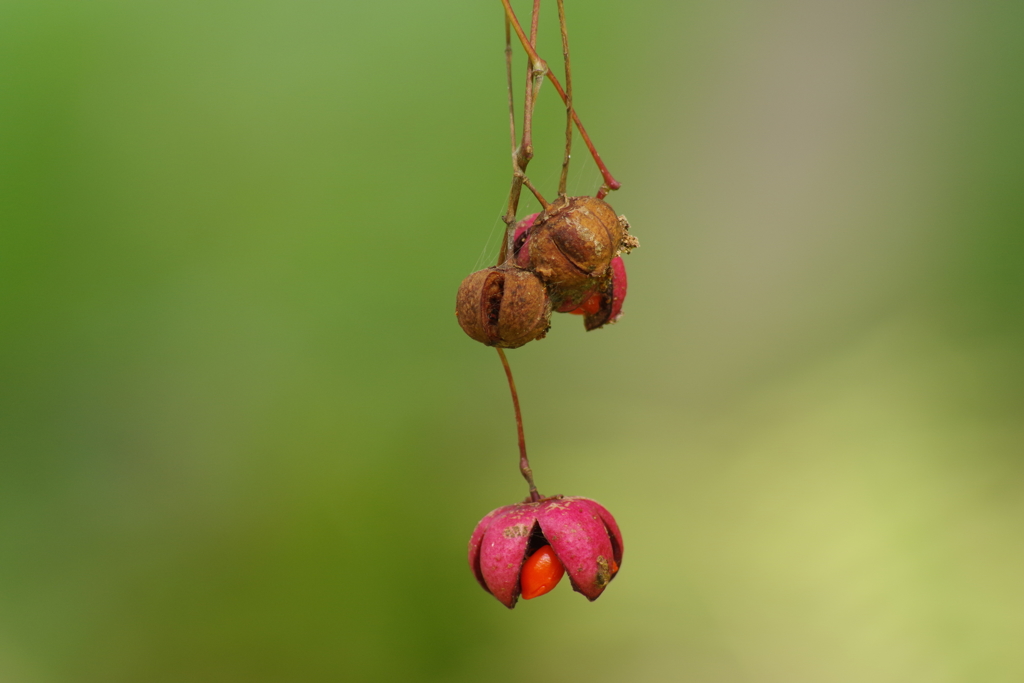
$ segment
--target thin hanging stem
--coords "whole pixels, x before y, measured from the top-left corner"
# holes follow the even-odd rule
[[[541,498],[533,479],[533,474],[527,456],[523,424],[519,400],[511,369],[503,350],[500,346],[496,349],[502,362],[509,385],[515,413],[518,435],[518,442],[520,454],[520,470],[529,487],[531,502],[538,502]]]
[[[559,197],[565,197],[571,153],[573,122],[574,109],[573,109],[571,68],[569,46],[563,0],[557,0],[557,4],[561,34],[564,59],[566,86],[566,107],[567,113],[565,150],[558,192]],[[506,19],[506,27],[509,24]]]
[[[505,47],[506,77],[508,97],[511,146],[511,156],[513,160],[513,168],[515,172],[516,164],[517,148],[512,65],[511,25],[506,15],[505,22]],[[507,257],[509,248],[509,234],[511,227],[508,223],[506,211],[506,235],[501,244],[497,265],[504,263]],[[518,192],[521,192],[521,187],[517,190],[514,178],[510,194],[510,209],[514,205],[517,211],[518,205]]]
[[[549,204],[528,178],[524,176],[523,182],[527,187],[534,195],[538,201],[541,205],[543,210],[548,208]]]
[[[547,69],[546,64],[538,55],[533,44],[528,40],[510,4],[510,0],[501,0],[505,10],[506,17],[515,31],[531,63],[537,68],[542,68],[546,76],[550,80],[565,104],[569,104],[567,93],[562,87],[556,76]],[[609,191],[618,189],[622,186],[610,173],[593,144],[575,111],[573,111],[572,118],[602,175],[604,182],[597,196],[602,199]]]
[[[505,23],[505,45],[506,73],[508,97],[511,147],[511,151],[514,157],[516,151],[516,131],[514,101],[512,70],[512,61],[511,26],[509,21],[506,16]]]
[[[531,19],[531,27],[530,42],[532,46],[536,47],[537,41],[537,30],[539,19],[539,10],[540,0],[534,0],[533,9]]]
[[[532,135],[532,120],[537,96],[547,70],[546,64],[538,64],[532,60],[528,60],[522,139],[516,148],[515,143],[513,122],[513,149],[512,154],[513,176],[509,196],[509,203],[503,220],[506,224],[506,232],[499,258],[498,265],[504,263],[511,249],[517,212],[523,185],[527,186],[545,208],[548,204],[526,176],[525,170],[533,156]],[[510,116],[514,123],[514,111],[511,107],[512,97],[510,32],[506,28],[506,58],[508,85],[510,96]],[[534,0],[531,24],[531,48],[536,45],[540,6],[540,0]],[[506,26],[510,18],[506,15]]]

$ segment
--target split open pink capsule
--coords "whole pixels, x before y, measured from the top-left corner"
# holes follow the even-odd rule
[[[623,544],[621,534],[613,516],[596,501],[577,497],[554,497],[535,502],[525,502],[496,509],[484,517],[476,527],[469,544],[469,563],[480,585],[511,610],[521,595],[520,574],[525,561],[532,552],[545,545],[550,545],[569,578],[573,588],[592,601],[597,599],[617,573],[622,564]]]

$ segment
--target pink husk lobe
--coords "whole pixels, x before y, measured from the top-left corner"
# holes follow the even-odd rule
[[[540,214],[536,213],[526,217],[517,224],[514,230],[513,239],[513,254],[516,264],[521,268],[528,268],[530,261],[530,248],[528,231],[533,225]]]
[[[520,571],[529,554],[545,543],[550,544],[566,571],[574,589],[592,601],[598,598],[621,566],[623,546],[621,534],[615,520],[605,508],[593,500],[576,497],[554,497],[535,502],[528,502],[502,507],[486,515],[476,527],[469,544],[469,563],[477,579],[485,589],[510,609],[514,607],[520,595]]]

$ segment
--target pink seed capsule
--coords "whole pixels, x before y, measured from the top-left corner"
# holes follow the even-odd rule
[[[510,609],[514,607],[520,596],[528,597],[527,589],[532,590],[532,568],[524,578],[525,567],[535,555],[527,556],[532,540],[543,539],[567,574],[574,590],[583,594],[592,601],[597,599],[616,575],[622,562],[623,546],[622,536],[612,515],[599,503],[585,498],[556,496],[535,502],[526,502],[499,508],[486,515],[477,526],[470,540],[468,558],[475,576],[482,587]]]

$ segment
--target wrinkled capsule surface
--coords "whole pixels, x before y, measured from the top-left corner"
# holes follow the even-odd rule
[[[638,242],[629,230],[629,224],[624,216],[614,217],[611,207],[602,201],[587,197],[561,198],[545,212],[528,215],[515,226],[513,240],[514,262],[523,269],[539,268],[538,273],[545,282],[555,311],[585,315],[586,330],[592,330],[617,321],[620,316],[626,292],[626,276],[624,263],[618,253],[627,253],[638,246]],[[602,245],[606,240],[593,238],[595,224],[604,225],[613,219],[617,226],[610,232],[604,231],[609,240],[619,236],[614,249],[607,251]],[[611,258],[607,268],[598,267],[603,259],[579,257],[588,244]],[[585,261],[595,268],[584,279],[583,274],[587,269],[578,265]],[[588,238],[580,238],[583,233],[590,234]],[[566,234],[574,238],[566,242]],[[575,242],[577,249],[568,248]]]
[[[514,267],[494,267],[472,273],[464,279],[457,294],[456,313],[460,325],[470,337],[489,346],[516,348],[536,339],[544,337],[550,326],[551,303],[543,284],[533,273]]]
[[[529,267],[544,280],[556,309],[571,301],[577,306],[585,300],[598,283],[595,279],[603,278],[608,270],[612,259],[618,255],[625,232],[625,225],[605,201],[591,197],[561,197],[548,206],[528,227],[527,254],[523,257],[523,249],[519,253],[520,258],[528,259]]]
[[[521,576],[524,565],[533,552],[548,544],[568,576],[574,590],[583,594],[592,601],[597,599],[617,573],[622,563],[623,544],[622,537],[614,517],[596,501],[577,497],[554,497],[535,502],[525,502],[496,509],[484,517],[477,526],[470,540],[468,557],[469,563],[480,585],[508,608],[512,609],[523,592]]]

